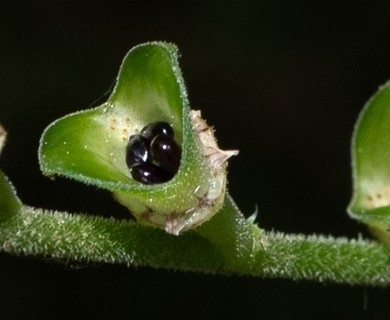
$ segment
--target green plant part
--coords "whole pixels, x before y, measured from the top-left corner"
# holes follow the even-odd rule
[[[0,223],[8,219],[19,212],[22,206],[21,201],[17,198],[16,193],[14,188],[2,171],[0,169]],[[0,156],[6,141],[7,134],[4,128],[0,124]]]
[[[0,223],[7,220],[18,213],[22,209],[22,204],[18,198],[17,199],[16,193],[14,188],[2,171],[0,169]]]
[[[378,90],[368,102],[362,111],[356,124],[352,142],[353,172],[354,188],[353,197],[348,209],[349,214],[354,218],[368,225],[375,235],[382,241],[390,245],[390,137],[390,81]]]
[[[174,45],[161,42],[155,42],[137,46],[130,51],[123,61],[115,88],[107,102],[97,108],[72,114],[54,122],[45,131],[40,142],[39,157],[41,168],[44,174],[51,176],[55,174],[67,177],[112,191],[116,199],[130,210],[139,222],[162,228],[168,233],[177,235],[181,232],[195,227],[210,219],[223,205],[226,186],[226,160],[231,156],[237,154],[237,151],[223,151],[218,148],[212,130],[201,117],[199,111],[190,110],[186,91],[179,67],[177,50]],[[182,148],[182,156],[179,170],[172,180],[162,184],[145,185],[133,179],[125,161],[125,152],[128,139],[131,135],[138,134],[147,124],[163,120],[171,125],[175,133],[175,138]]]
[[[254,224],[253,217],[246,219],[229,195],[225,195],[226,181],[226,160],[237,151],[221,151],[216,144],[213,132],[201,118],[199,111],[190,110],[178,65],[176,47],[165,43],[149,43],[133,48],[123,62],[117,84],[108,102],[97,108],[72,114],[56,121],[46,129],[41,140],[39,155],[42,170],[49,176],[57,174],[110,190],[119,201],[130,209],[140,222],[110,219],[87,215],[38,209],[22,204],[8,179],[0,170],[0,251],[14,254],[44,257],[60,261],[111,263],[223,274],[237,274],[261,277],[299,279],[376,286],[390,286],[390,251],[387,245],[370,240],[337,238],[321,236],[287,235],[282,233],[264,231]],[[354,174],[354,196],[348,211],[352,216],[369,225],[382,240],[389,243],[389,193],[390,170],[387,170],[390,151],[390,87],[387,83],[369,102],[362,113],[355,130],[353,142]],[[166,183],[146,185],[134,180],[125,159],[129,136],[133,134],[142,135],[142,127],[160,121],[169,123],[175,133],[168,136],[181,146],[181,163],[177,174]],[[5,143],[5,131],[0,129],[0,153]],[[170,235],[180,233],[189,229],[178,237]]]

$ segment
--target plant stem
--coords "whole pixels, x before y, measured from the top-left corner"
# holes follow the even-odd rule
[[[280,233],[267,233],[266,238],[266,249],[260,252],[256,259],[258,267],[262,264],[263,268],[259,270],[254,270],[254,274],[258,274],[262,276],[298,279],[309,279],[321,282],[334,282],[361,285],[386,286],[390,285],[390,261],[389,248],[379,243],[360,239],[354,240],[343,238],[334,238],[315,235],[311,236],[297,235],[287,235]]]
[[[208,273],[235,274],[275,278],[305,279],[323,282],[333,282],[359,285],[390,286],[390,255],[387,247],[375,242],[363,240],[351,240],[319,236],[287,235],[280,233],[262,231],[243,217],[229,197],[227,197],[224,208],[212,220],[193,231],[189,231],[178,237],[167,234],[163,231],[130,221],[122,221],[62,212],[49,212],[25,206],[10,218],[0,224],[0,250],[14,254],[38,256],[63,261],[103,263],[111,263],[195,271]]]

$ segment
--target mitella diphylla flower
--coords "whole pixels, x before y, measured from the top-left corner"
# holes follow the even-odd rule
[[[138,221],[163,229],[169,233],[177,235],[182,231],[193,228],[210,219],[223,205],[226,186],[226,160],[231,156],[237,154],[237,151],[223,151],[218,148],[212,131],[201,117],[199,111],[190,110],[185,88],[179,67],[177,50],[174,45],[161,42],[153,42],[134,47],[127,55],[122,63],[116,85],[108,101],[99,107],[71,114],[54,122],[45,130],[40,143],[39,155],[41,170],[47,176],[60,175],[112,191],[116,200],[128,208]],[[175,140],[182,150],[179,169],[171,180],[160,184],[146,185],[132,178],[129,168],[126,164],[126,146],[130,136],[139,134],[144,127],[153,122],[166,122],[173,128]]]
[[[348,208],[348,212],[351,217],[367,225],[378,239],[390,246],[390,161],[390,132],[389,128],[390,118],[390,82],[387,82],[372,96],[363,109],[355,126],[352,142],[353,186],[353,196]]]

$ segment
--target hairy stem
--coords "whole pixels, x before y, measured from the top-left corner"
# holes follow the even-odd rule
[[[10,218],[0,224],[0,250],[14,254],[30,255],[55,259],[60,261],[110,263],[195,271],[211,273],[248,275],[262,277],[300,279],[361,285],[386,286],[390,285],[390,255],[387,247],[377,242],[317,236],[290,235],[263,231],[244,218],[230,198],[228,197],[222,210],[210,221],[199,228],[185,233],[178,237],[167,234],[163,231],[133,222],[57,212],[49,212],[25,206]]]

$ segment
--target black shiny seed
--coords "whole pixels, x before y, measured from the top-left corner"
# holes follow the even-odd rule
[[[173,173],[176,173],[180,165],[181,155],[181,149],[179,146],[171,137],[163,135],[158,135],[152,140],[151,145],[151,152],[153,160],[163,168]]]
[[[174,134],[172,127],[167,123],[165,122],[153,122],[155,123],[151,123],[143,128],[140,133],[142,136],[150,140],[151,140],[158,135],[164,135],[173,138]]]
[[[151,163],[139,163],[132,166],[130,170],[132,176],[135,180],[148,185],[161,183],[169,181],[175,175],[160,167]]]
[[[126,147],[126,165],[130,168],[135,164],[140,163],[151,162],[150,141],[142,136],[140,135],[132,135],[129,139],[128,143]]]
[[[126,149],[126,162],[130,170],[131,175],[135,180],[145,184],[156,184],[166,182],[173,178],[177,171],[180,165],[181,155],[181,147],[173,140],[174,134],[172,127],[167,122],[154,122],[144,127],[139,134],[130,136]]]

